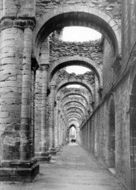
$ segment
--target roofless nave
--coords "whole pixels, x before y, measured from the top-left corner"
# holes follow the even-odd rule
[[[114,168],[117,178],[129,189],[136,190],[136,164],[135,157],[136,153],[135,142],[136,137],[135,126],[136,104],[135,106],[136,88],[135,48],[136,34],[136,14],[135,10],[136,4],[134,0],[127,0],[123,1],[119,0],[46,0],[1,0],[0,3],[0,101],[0,181],[31,181],[39,172],[39,164],[38,160],[46,161],[51,159],[51,155],[56,153],[64,145],[69,141],[71,128],[75,128],[77,142],[104,164],[108,168]],[[60,35],[63,29],[69,26],[80,26],[92,28],[101,33],[102,37],[98,40],[80,43],[74,42],[65,42],[60,39]],[[86,73],[78,75],[74,74],[70,74],[66,71],[66,67],[76,65],[85,67],[89,69]],[[73,86],[78,84],[80,88]]]

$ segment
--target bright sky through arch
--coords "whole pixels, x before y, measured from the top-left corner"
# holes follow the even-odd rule
[[[82,66],[78,66],[77,65],[73,66],[68,66],[66,67],[66,71],[69,73],[82,74],[87,73],[85,72],[91,71],[87,68]]]
[[[101,33],[100,33],[95,30],[88,27],[87,27],[71,26],[69,27],[65,27],[62,32],[61,36],[61,40],[69,42],[79,42],[92,41],[100,39],[102,37]]]
[[[68,84],[66,88],[75,88],[79,89],[84,88],[84,87],[78,84],[69,84],[69,86]]]

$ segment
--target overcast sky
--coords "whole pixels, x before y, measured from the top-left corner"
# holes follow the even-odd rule
[[[66,27],[63,29],[62,36],[62,40],[67,41],[73,42],[71,41],[80,42],[94,40],[100,39],[101,37],[101,33],[100,33],[93,29],[86,27],[82,27],[75,26],[71,27]]]

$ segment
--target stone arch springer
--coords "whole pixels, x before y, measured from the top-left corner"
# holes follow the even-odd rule
[[[117,22],[110,16],[106,13],[99,10],[93,7],[93,8],[85,6],[81,6],[77,5],[73,6],[69,5],[70,6],[64,6],[57,8],[53,9],[53,10],[48,12],[41,17],[40,18],[37,22],[34,35],[34,45],[37,49],[39,45],[51,32],[52,32],[59,27],[59,28],[73,24],[80,25],[80,27],[82,22],[82,26],[88,26],[89,28],[89,24],[92,28],[94,28],[106,36],[111,42],[114,49],[115,55],[117,56],[121,54],[121,31]],[[71,19],[72,21],[74,16],[77,20],[74,19],[73,23],[71,23]]]

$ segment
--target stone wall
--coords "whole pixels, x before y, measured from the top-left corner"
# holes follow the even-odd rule
[[[108,41],[105,38],[104,42],[103,59],[103,95],[104,95],[110,90],[113,85],[114,81],[114,72],[113,67],[114,61],[114,57],[112,49]]]
[[[41,141],[41,117],[42,101],[42,70],[41,72],[40,67],[36,72],[36,76],[35,91],[35,146],[36,144],[35,148],[35,152],[39,152],[40,151]]]
[[[61,58],[66,57],[73,56],[77,55],[82,57],[82,56],[90,59],[94,61],[97,65],[101,65],[102,63],[103,55],[103,51],[102,44],[101,40],[88,42],[79,43],[71,42],[65,42],[60,40],[56,38],[51,38],[50,41],[50,62],[53,62],[59,60]]]
[[[131,54],[134,49],[134,47],[136,43],[136,32],[135,34],[136,28],[136,14],[135,12],[136,2],[132,0],[125,0],[127,1],[123,1],[122,10],[122,15],[123,13],[122,20],[122,52],[122,70],[126,70],[126,68],[128,69],[130,65],[128,63],[128,59],[129,59]]]
[[[9,16],[13,18],[14,17],[35,17],[35,1],[33,0],[7,0],[5,1],[1,0],[0,3],[0,19],[4,16]]]
[[[113,99],[115,103],[115,165],[116,175],[125,186],[129,189],[130,181],[129,182],[130,176],[130,159],[129,148],[130,150],[129,143],[129,114],[130,83],[129,77],[125,78],[119,86],[107,100],[99,107],[97,109],[90,118],[83,126],[81,131],[82,137],[82,141],[84,145],[84,146],[89,152],[93,152],[97,159],[101,161],[105,164],[107,168],[111,166],[109,164],[110,162],[109,141],[110,119],[110,105],[111,99]]]
[[[37,18],[42,16],[42,15],[55,8],[70,5],[74,6],[75,5],[85,6],[87,7],[94,8],[94,7],[105,12],[115,19],[116,21],[116,22],[120,23],[121,15],[121,0],[74,0],[76,1],[70,0],[37,0],[36,3],[36,12]]]

